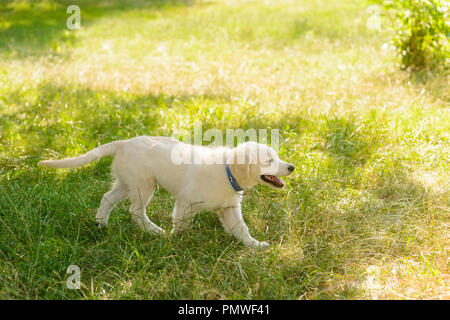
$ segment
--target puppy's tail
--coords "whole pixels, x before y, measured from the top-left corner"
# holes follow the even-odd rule
[[[55,168],[73,168],[82,166],[93,161],[95,161],[103,157],[110,155],[114,155],[117,149],[117,146],[123,141],[115,141],[110,143],[102,145],[99,147],[91,150],[81,156],[73,158],[68,158],[60,160],[44,160],[38,163],[39,165],[44,166]]]

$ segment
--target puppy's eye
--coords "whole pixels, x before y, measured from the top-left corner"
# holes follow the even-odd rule
[[[270,164],[271,163],[273,162],[273,159],[269,159],[271,160],[265,161]]]

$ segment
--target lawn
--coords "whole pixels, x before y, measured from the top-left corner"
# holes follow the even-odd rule
[[[450,93],[447,74],[436,74],[423,81],[399,70],[397,54],[388,43],[392,36],[389,18],[381,16],[381,29],[367,28],[369,1],[339,0],[177,1],[111,0],[53,1],[5,0],[0,3],[0,299],[430,299],[450,299],[448,266]],[[265,251],[248,249],[224,231],[215,213],[205,212],[196,216],[192,228],[180,237],[159,237],[143,233],[131,219],[126,200],[113,209],[108,229],[98,230],[94,219],[101,197],[111,187],[110,157],[77,169],[52,170],[36,166],[39,160],[79,155],[103,143],[143,135],[170,135],[181,128],[192,132],[195,121],[201,121],[204,128],[280,129],[280,157],[297,166],[282,192],[260,186],[246,191],[243,203],[244,218],[256,239],[270,242],[271,247]],[[170,231],[174,199],[159,188],[147,210],[150,218],[164,229]],[[68,30],[66,6],[76,3],[81,9],[81,30]],[[81,290],[67,289],[67,268],[74,263],[81,269]]]

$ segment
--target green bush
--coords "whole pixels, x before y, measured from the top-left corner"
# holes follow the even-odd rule
[[[425,70],[431,70],[439,68],[448,68],[449,56],[449,49],[448,38],[450,35],[450,28],[448,20],[449,2],[442,0],[380,0],[384,8],[389,10],[393,10],[395,14],[396,34],[393,42],[401,57],[402,68],[415,72]]]

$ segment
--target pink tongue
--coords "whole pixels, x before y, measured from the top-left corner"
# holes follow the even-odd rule
[[[266,176],[270,178],[269,179],[274,181],[278,183],[279,184],[284,186],[285,184],[285,182],[281,179],[278,178],[278,177],[271,175]]]

